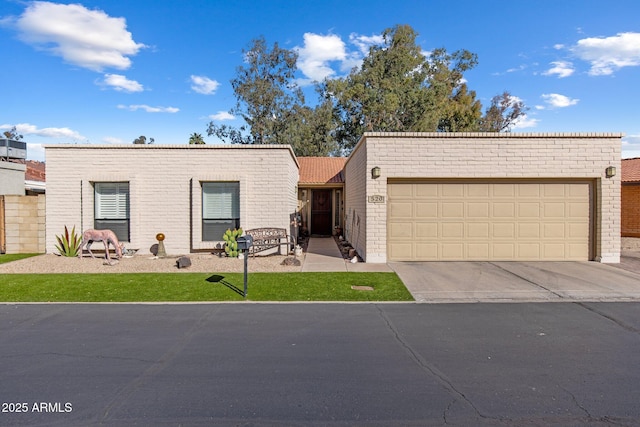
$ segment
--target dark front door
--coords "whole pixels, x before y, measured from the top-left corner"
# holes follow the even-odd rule
[[[332,223],[331,219],[332,217],[332,190],[313,190],[312,193],[311,220],[311,233],[317,235],[331,235],[332,233],[331,227]]]

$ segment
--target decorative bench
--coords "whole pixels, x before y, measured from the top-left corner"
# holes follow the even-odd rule
[[[258,229],[245,230],[245,235],[250,235],[253,239],[253,244],[249,251],[249,255],[254,255],[259,252],[278,247],[278,253],[281,254],[281,246],[287,246],[287,254],[292,250],[295,244],[293,237],[288,235],[284,228],[256,228]]]

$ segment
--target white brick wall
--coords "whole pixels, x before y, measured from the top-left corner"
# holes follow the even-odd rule
[[[55,252],[55,237],[65,225],[79,229],[93,228],[94,212],[94,182],[113,181],[128,181],[130,185],[130,242],[125,245],[130,248],[139,248],[141,254],[148,253],[151,246],[156,243],[155,235],[160,232],[166,234],[165,246],[168,254],[184,254],[193,250],[214,248],[215,243],[201,241],[201,181],[239,181],[241,226],[245,229],[261,227],[278,227],[290,229],[289,218],[295,211],[297,202],[296,189],[298,178],[298,164],[290,147],[285,145],[258,146],[166,145],[131,145],[118,146],[74,145],[47,145],[46,252]]]
[[[367,203],[367,195],[387,195],[387,180],[402,178],[585,178],[594,182],[596,211],[594,245],[597,260],[604,262],[620,262],[620,167],[621,135],[612,133],[598,134],[569,133],[565,134],[504,133],[365,133],[345,166],[346,178],[346,212],[353,210],[366,213],[365,240],[352,236],[348,237],[367,262],[386,262],[386,236],[387,200],[383,203]],[[616,167],[619,173],[613,178],[605,178],[605,169],[608,165]],[[382,176],[374,181],[369,172],[375,165],[381,168]]]

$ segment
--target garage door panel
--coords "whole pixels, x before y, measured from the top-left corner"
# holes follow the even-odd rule
[[[416,218],[438,218],[438,203],[432,202],[415,202],[416,210]]]
[[[495,202],[492,204],[493,212],[493,218],[503,218],[514,219],[515,217],[516,208],[515,203],[499,202]]]
[[[465,197],[465,191],[464,193],[465,184],[446,184],[448,185],[443,185],[439,187],[439,192],[441,197],[454,199],[456,198],[461,199]]]
[[[390,239],[411,239],[414,234],[411,223],[402,223],[394,222],[388,224],[388,231]]]
[[[409,199],[413,197],[413,193],[415,186],[411,184],[394,184],[388,187],[388,193],[389,197],[396,198],[405,198]]]
[[[481,238],[487,240],[490,236],[490,225],[487,221],[487,223],[467,223],[467,231],[466,236],[471,239],[477,238]]]
[[[464,218],[464,202],[457,202],[453,203],[449,202],[442,202],[441,205],[441,216],[448,218]]]
[[[421,240],[425,238],[434,239],[438,238],[438,222],[417,222],[414,224],[415,230],[415,236],[417,240]]]
[[[490,245],[487,243],[469,243],[467,246],[467,253],[465,259],[488,259],[490,255]]]
[[[540,239],[540,223],[518,223],[518,238],[529,239],[533,238]]]
[[[494,243],[492,246],[493,251],[492,256],[493,259],[510,260],[515,259],[515,253],[516,255],[515,247],[515,243]]]
[[[446,239],[447,238],[464,238],[464,222],[450,222],[448,223],[441,223],[441,237]]]
[[[416,243],[415,246],[416,260],[429,261],[438,260],[439,258],[438,244],[434,243]]]
[[[388,256],[392,260],[589,260],[589,252],[591,197],[590,183],[544,182],[480,182],[448,183],[443,182],[388,184]]]
[[[489,217],[490,207],[490,202],[467,202],[467,218],[470,219],[480,218],[484,219]]]
[[[544,208],[543,210],[545,218],[564,218],[566,215],[565,210],[566,206],[564,202],[548,202],[544,204]]]
[[[464,254],[464,242],[452,242],[450,243],[441,243],[441,258],[445,259],[454,260],[461,260],[465,259]]]
[[[516,196],[516,188],[515,184],[508,184],[505,183],[501,184],[496,184],[492,186],[492,194],[493,198],[497,199],[504,198],[511,199]]]
[[[541,253],[542,251],[541,244],[537,242],[519,242],[517,245],[517,258],[522,259],[537,260],[541,258]]]
[[[541,210],[540,207],[540,203],[536,202],[522,202],[518,204],[518,216],[522,218],[539,218]]]
[[[403,218],[410,219],[414,217],[413,204],[410,200],[406,202],[398,202],[393,204],[390,208],[390,217],[394,219]]]
[[[392,259],[414,259],[415,257],[413,252],[411,243],[388,243],[389,257]]]
[[[512,240],[516,237],[515,230],[516,228],[515,223],[493,223],[493,231],[492,236],[495,238],[508,239]]]
[[[562,239],[563,238],[568,237],[566,229],[566,223],[549,223],[544,225],[544,230],[543,237],[548,239],[551,238],[558,238]]]

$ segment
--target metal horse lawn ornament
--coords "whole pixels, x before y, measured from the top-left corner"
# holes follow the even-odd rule
[[[82,258],[82,252],[86,243],[86,248],[92,258],[96,258],[90,250],[91,243],[100,241],[104,243],[106,257],[111,265],[111,259],[109,253],[109,244],[114,246],[118,259],[122,259],[122,250],[124,246],[123,244],[119,243],[118,239],[113,231],[107,229],[101,230],[90,229],[83,232],[81,245],[80,246],[79,257]]]

